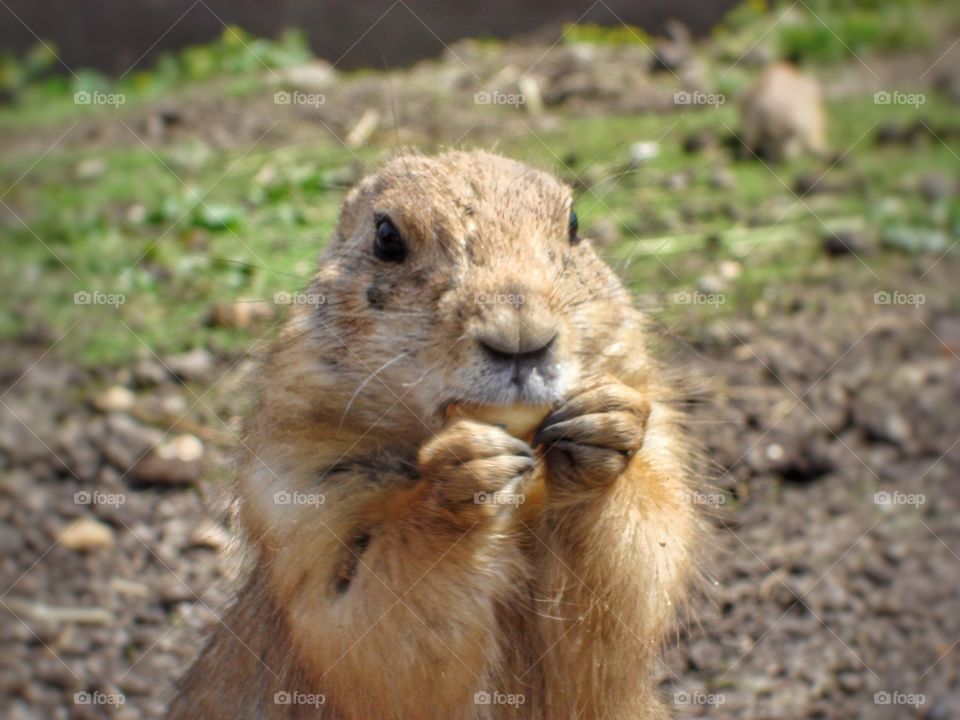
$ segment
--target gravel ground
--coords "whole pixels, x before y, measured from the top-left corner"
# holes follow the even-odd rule
[[[850,311],[825,317],[815,306],[789,315],[776,313],[765,328],[749,322],[727,324],[712,347],[704,348],[700,371],[719,378],[715,421],[709,427],[707,456],[717,465],[719,494],[705,493],[701,501],[712,506],[718,530],[716,560],[709,571],[714,584],[688,636],[669,654],[664,689],[673,693],[680,717],[791,718],[951,718],[960,716],[960,659],[954,646],[960,639],[960,506],[956,473],[960,465],[960,323],[955,315],[929,308],[864,309],[840,297],[828,300]]]
[[[692,425],[703,439],[715,484],[698,495],[718,529],[705,563],[711,583],[692,615],[697,619],[667,652],[662,672],[664,693],[674,698],[677,717],[794,718],[960,717],[960,496],[956,479],[960,463],[960,320],[928,293],[924,306],[881,307],[848,289],[803,304],[785,293],[779,305],[681,333],[696,393]],[[14,718],[159,717],[175,681],[199,648],[203,629],[223,609],[238,574],[225,495],[226,455],[243,406],[236,398],[248,363],[195,351],[182,357],[144,359],[131,368],[99,373],[79,370],[37,347],[12,347],[3,370],[0,415],[0,614],[0,716]],[[943,262],[930,287],[948,287],[953,260]],[[824,321],[824,307],[842,308]]]

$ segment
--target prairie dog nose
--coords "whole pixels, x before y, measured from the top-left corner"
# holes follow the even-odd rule
[[[491,309],[477,335],[477,340],[488,355],[497,360],[507,360],[511,361],[525,359],[536,361],[542,360],[548,353],[556,338],[559,330],[558,321],[552,313],[523,305],[503,304]]]

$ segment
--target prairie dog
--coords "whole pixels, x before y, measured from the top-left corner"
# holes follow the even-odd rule
[[[775,63],[764,70],[757,82],[745,92],[740,106],[744,144],[757,155],[773,161],[796,158],[804,154],[820,155],[826,151],[826,119],[819,85],[815,79],[787,63]]]
[[[218,625],[171,706],[170,718],[336,718],[340,720],[528,720],[662,718],[668,715],[651,682],[651,666],[690,588],[702,526],[691,499],[688,443],[661,368],[648,354],[644,316],[631,305],[629,293],[581,235],[568,188],[544,172],[485,152],[451,152],[434,157],[407,155],[394,158],[351,190],[309,290],[325,302],[296,307],[258,376],[258,408],[246,424],[237,488],[243,522],[256,563],[245,588]],[[535,433],[523,440],[481,417],[450,412],[451,407],[541,407]]]

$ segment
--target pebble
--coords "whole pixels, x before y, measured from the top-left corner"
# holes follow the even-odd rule
[[[836,257],[853,254],[861,255],[868,249],[866,239],[863,233],[851,230],[842,230],[832,231],[828,230],[822,237],[821,244],[825,254]]]
[[[136,397],[133,392],[124,386],[116,385],[97,395],[93,399],[93,403],[96,408],[103,412],[125,412],[131,410],[135,403]]]
[[[69,525],[60,535],[59,544],[69,549],[83,551],[100,549],[112,547],[115,542],[114,531],[110,526],[91,518],[82,518]]]
[[[700,152],[711,146],[715,141],[713,133],[708,130],[700,130],[687,135],[683,140],[682,145],[684,152],[690,154]]]
[[[599,247],[606,247],[616,245],[621,239],[621,232],[619,223],[613,218],[608,217],[604,217],[592,223],[587,232],[587,234],[593,244]]]
[[[133,476],[140,484],[177,486],[194,484],[200,479],[201,471],[200,463],[195,461],[187,462],[176,458],[166,459],[160,457],[155,454],[151,454],[140,461],[133,470]]]
[[[908,545],[903,542],[893,542],[885,546],[882,551],[885,558],[890,562],[894,564],[898,564],[904,560],[909,555],[910,551]]]
[[[96,178],[102,175],[107,166],[106,162],[103,158],[97,157],[93,157],[84,159],[77,164],[74,169],[75,178],[82,180],[87,180]]]
[[[283,82],[304,91],[314,91],[323,90],[331,86],[337,78],[336,70],[330,63],[320,59],[316,59],[309,62],[289,67],[280,71]]]
[[[180,434],[157,445],[155,449],[156,456],[164,460],[178,460],[187,463],[198,461],[204,455],[204,445],[196,436],[188,434]]]
[[[630,159],[634,164],[639,164],[658,156],[660,150],[658,142],[648,141],[641,141],[632,144],[629,151]]]
[[[275,309],[272,303],[263,300],[245,299],[240,298],[234,302],[216,304],[211,308],[209,320],[214,327],[223,327],[233,329],[248,329],[271,318]]]
[[[728,190],[733,189],[736,185],[736,178],[732,172],[725,168],[713,168],[710,172],[708,179],[710,186],[716,189]]]
[[[138,361],[133,368],[133,376],[137,384],[141,386],[151,386],[160,385],[166,382],[169,378],[168,372],[161,363],[152,358],[145,358]]]
[[[935,172],[928,172],[923,175],[920,180],[919,187],[920,193],[928,202],[932,202],[951,197],[957,193],[957,184],[955,180],[946,174]]]
[[[169,357],[163,362],[175,376],[182,380],[202,380],[211,372],[214,362],[213,356],[204,348],[195,348],[189,352]]]
[[[21,550],[24,546],[24,539],[22,534],[15,528],[7,524],[0,524],[0,556],[9,556]]]
[[[101,450],[109,461],[114,465],[124,471],[130,468],[152,447],[162,439],[163,435],[159,430],[142,425],[125,413],[111,413],[107,420],[108,435],[100,442]]]

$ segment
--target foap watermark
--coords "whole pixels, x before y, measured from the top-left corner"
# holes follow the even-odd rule
[[[99,291],[80,291],[74,293],[73,298],[74,305],[105,305],[114,307],[118,307],[126,302],[126,296],[122,293],[107,293]]]
[[[298,491],[279,491],[274,494],[273,501],[275,505],[284,505],[307,506],[319,507],[325,503],[325,495],[321,493],[309,493]]]
[[[92,491],[81,490],[74,493],[73,500],[75,505],[93,505],[118,507],[122,505],[126,502],[126,498],[124,494],[120,493],[107,493],[96,490]]]
[[[925,304],[925,295],[920,293],[905,293],[897,291],[890,292],[886,291],[879,291],[874,294],[874,303],[878,305],[910,305],[917,307]]]
[[[326,304],[326,300],[325,295],[317,293],[311,293],[297,292],[293,293],[287,292],[276,292],[273,297],[274,304],[281,305],[305,305],[317,307]]]
[[[79,705],[110,705],[118,707],[123,705],[126,701],[125,696],[121,693],[106,693],[98,691],[79,691],[74,694],[74,704]]]
[[[723,493],[718,492],[713,493],[696,490],[691,490],[687,491],[681,491],[681,500],[687,501],[695,505],[714,507],[719,507],[725,505],[727,501],[727,496]]]
[[[697,291],[678,291],[673,294],[673,302],[677,304],[686,305],[711,305],[715,307],[725,304],[726,300],[725,294],[721,293],[705,293]]]
[[[124,93],[108,93],[96,91],[79,91],[74,93],[73,98],[74,103],[78,105],[104,105],[118,107],[126,102]]]
[[[886,491],[880,491],[873,494],[873,501],[875,505],[885,506],[904,505],[910,505],[916,507],[926,503],[925,495],[921,493],[904,493],[897,491],[890,492]]]
[[[874,694],[873,701],[875,705],[899,705],[910,706],[917,708],[926,703],[925,695],[918,693],[905,693],[897,691],[879,691]]]
[[[499,692],[477,691],[474,696],[474,703],[477,705],[503,705],[517,707],[525,703],[525,695]]]
[[[305,693],[297,691],[279,691],[274,694],[273,698],[274,704],[281,705],[298,705],[318,707],[325,704],[325,695],[314,693]]]
[[[474,94],[474,103],[481,105],[509,105],[514,107],[518,107],[526,103],[526,97],[521,93],[506,93],[498,91],[479,91]]]
[[[926,103],[926,95],[922,93],[906,93],[898,91],[876,91],[873,96],[874,104],[881,105],[908,105],[916,108]]]
[[[475,302],[480,305],[510,305],[514,307],[521,307],[525,302],[525,295],[514,293],[479,293],[475,295]]]
[[[675,105],[706,105],[718,107],[726,103],[726,98],[724,94],[718,93],[706,93],[699,91],[676,91],[673,96],[673,101]]]
[[[474,494],[474,503],[485,505],[512,506],[517,507],[525,502],[525,495],[521,493],[507,492],[491,492],[481,491]]]
[[[274,104],[281,105],[302,105],[317,108],[325,103],[325,95],[321,93],[307,93],[300,91],[285,91],[281,90],[274,93]]]
[[[718,693],[713,693],[682,691],[674,692],[673,701],[675,705],[687,705],[710,706],[719,707],[725,703],[725,695]]]

